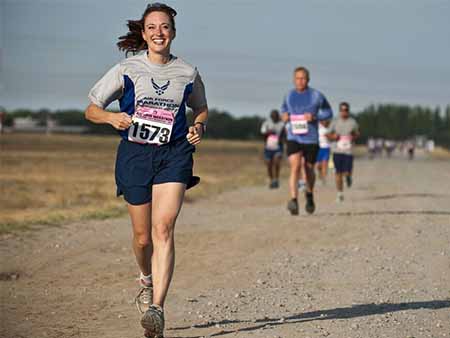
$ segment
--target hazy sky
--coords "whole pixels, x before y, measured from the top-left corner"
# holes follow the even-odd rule
[[[450,0],[384,0],[232,1],[181,0],[166,2],[178,10],[177,23],[177,37],[173,45],[173,53],[198,67],[206,84],[209,105],[239,115],[267,114],[270,109],[279,108],[284,94],[291,88],[291,72],[297,65],[306,65],[311,71],[311,85],[324,93],[335,109],[340,100],[348,100],[356,111],[372,103],[390,102],[431,105],[444,105],[450,102]],[[87,93],[98,78],[108,69],[124,57],[115,46],[118,36],[126,33],[126,19],[138,19],[148,1],[85,0],[0,0],[0,105],[7,109],[24,108],[83,108],[88,104]]]

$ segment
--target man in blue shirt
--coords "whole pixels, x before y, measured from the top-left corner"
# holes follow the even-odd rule
[[[311,215],[315,210],[313,194],[315,179],[314,166],[319,148],[318,122],[322,120],[327,120],[332,118],[333,113],[330,105],[324,95],[318,91],[308,86],[310,78],[308,70],[304,67],[297,67],[294,71],[294,82],[295,88],[290,91],[285,97],[281,108],[283,121],[287,122],[286,128],[287,132],[287,151],[290,167],[290,177],[289,181],[290,195],[291,199],[288,203],[288,209],[292,215],[298,215],[298,182],[302,156],[305,158],[305,169],[307,181],[306,194],[305,192],[306,202],[305,211]]]

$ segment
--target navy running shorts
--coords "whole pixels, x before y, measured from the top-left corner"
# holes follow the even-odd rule
[[[115,176],[117,188],[117,196],[124,195],[124,199],[129,203],[133,205],[138,205],[151,202],[152,198],[152,185],[171,182],[177,182],[188,184],[192,176],[193,170],[193,154],[195,147],[188,142],[186,138],[182,138],[161,146],[145,144],[145,145],[132,142],[125,140],[121,141],[118,147],[115,170]]]
[[[337,153],[333,153],[333,160],[336,173],[351,173],[353,169],[353,155]]]

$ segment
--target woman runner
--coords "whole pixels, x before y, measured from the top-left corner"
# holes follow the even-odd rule
[[[87,119],[95,123],[109,124],[119,131],[122,139],[118,148],[115,173],[118,195],[123,195],[127,203],[133,230],[132,245],[140,271],[141,289],[136,300],[139,309],[144,313],[141,322],[145,330],[145,336],[155,338],[163,337],[164,323],[164,304],[173,273],[175,253],[174,242],[174,229],[176,220],[182,205],[185,189],[198,183],[192,178],[193,160],[192,154],[204,134],[208,113],[204,87],[197,69],[170,53],[171,44],[176,35],[175,22],[176,10],[164,4],[154,3],[147,6],[140,20],[128,20],[128,34],[119,38],[118,46],[120,50],[135,54],[141,51],[145,52],[125,59],[110,69],[94,86],[89,94],[90,103],[85,114]],[[121,113],[108,112],[104,109],[115,100],[119,100]],[[186,105],[194,111],[194,124],[188,128],[186,117]]]

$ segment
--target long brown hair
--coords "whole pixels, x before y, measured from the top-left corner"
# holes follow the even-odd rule
[[[173,30],[176,31],[174,17],[178,14],[174,9],[167,5],[162,3],[153,3],[148,5],[142,16],[140,20],[128,20],[127,26],[129,30],[127,34],[119,37],[119,41],[117,45],[120,51],[125,51],[127,55],[130,52],[134,54],[142,50],[146,50],[148,47],[146,41],[142,37],[142,32],[144,29],[144,23],[146,16],[152,12],[158,11],[163,12],[167,14],[170,20]]]

